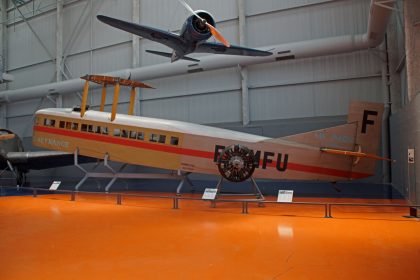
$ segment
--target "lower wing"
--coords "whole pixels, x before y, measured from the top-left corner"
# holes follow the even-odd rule
[[[229,47],[224,46],[223,44],[210,42],[204,42],[198,44],[194,52],[203,53],[225,54],[232,55],[255,56],[269,56],[273,54],[272,52],[259,50],[256,49],[239,46],[232,45]]]
[[[74,164],[74,154],[64,153],[66,152],[50,151],[38,151],[36,152],[8,152],[5,157],[12,165],[24,170],[33,169],[37,170],[66,166]],[[79,163],[96,162],[97,159],[86,157],[79,157],[78,161]]]

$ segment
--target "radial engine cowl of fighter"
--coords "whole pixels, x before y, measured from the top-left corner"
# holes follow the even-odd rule
[[[181,36],[192,41],[204,41],[211,37],[212,35],[209,29],[204,22],[195,15],[191,15],[185,22],[185,30],[183,31]],[[215,27],[215,22],[211,14],[205,11],[200,10],[195,12],[208,23],[214,27]]]

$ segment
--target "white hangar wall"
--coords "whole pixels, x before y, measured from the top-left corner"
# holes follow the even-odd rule
[[[380,75],[382,62],[374,49],[354,53],[249,66],[250,110],[250,121],[303,118],[343,115],[347,113],[348,100],[359,99],[383,102]],[[370,0],[336,1],[249,1],[245,2],[246,12],[246,40],[249,47],[257,47],[350,34],[360,34],[366,31]],[[108,26],[96,20],[96,14],[103,14],[128,20],[132,20],[132,1],[107,0],[103,1],[65,1],[63,16],[63,48],[66,76],[74,78],[89,73],[100,73],[132,67],[133,55],[131,35]],[[146,90],[141,93],[141,106],[140,111],[142,115],[176,119],[200,123],[241,122],[241,77],[237,67],[147,81],[156,86],[156,90]],[[8,88],[13,89],[48,83],[55,80],[55,65],[48,55],[55,56],[55,39],[56,11],[53,4],[45,1],[34,1],[45,9],[39,15],[29,16],[27,20],[48,51],[38,41],[26,23],[16,15],[13,23],[15,9],[9,10],[8,41],[8,72],[16,77]],[[159,0],[140,0],[140,23],[174,31],[179,30],[188,14],[177,1]],[[213,14],[222,33],[233,43],[238,44],[238,9],[236,0],[190,1],[192,7],[207,10]],[[7,112],[8,126],[26,137],[31,136],[31,129],[22,128],[22,115],[30,117],[41,102],[32,100],[8,105]],[[142,39],[139,46],[139,67],[168,61],[164,58],[146,53],[145,49],[168,51],[167,47]],[[67,95],[63,99],[63,106],[72,106],[79,103],[79,97]],[[41,107],[54,105],[48,100],[43,100]],[[25,11],[33,7],[30,3],[19,9]],[[122,102],[127,101],[127,96],[122,95]],[[93,105],[99,104],[96,97]]]
[[[384,102],[385,96],[381,74],[383,63],[377,50],[371,49],[351,53],[303,59],[283,61],[248,66],[249,108],[250,125],[242,127],[241,86],[241,75],[238,67],[222,69],[145,81],[157,87],[157,90],[142,90],[139,98],[141,115],[229,127],[275,137],[333,125],[344,122],[350,99]],[[103,24],[95,18],[98,13],[130,21],[133,17],[133,1],[119,0],[65,0],[63,10],[63,45],[64,73],[62,80],[74,78],[90,73],[100,73],[167,62],[166,58],[146,53],[146,49],[169,51],[167,47],[142,39],[135,45],[130,34]],[[369,13],[370,0],[245,0],[245,40],[248,47],[260,47],[344,35],[366,33]],[[6,30],[6,71],[14,76],[15,81],[7,85],[8,89],[16,89],[49,83],[57,80],[55,63],[56,49],[56,0],[34,0],[16,9],[11,1],[0,0],[7,3],[8,8]],[[139,22],[167,30],[178,32],[188,14],[176,0],[139,0]],[[57,106],[54,97],[16,102],[2,106],[6,127],[15,131],[29,143],[32,132],[32,115],[38,108]],[[239,44],[238,0],[190,0],[189,3],[193,8],[207,10],[215,17],[218,29],[234,44]],[[76,94],[62,96],[62,107],[78,106],[81,98]],[[99,93],[95,91],[90,100],[91,105],[99,106]],[[125,108],[129,96],[121,94],[120,107]],[[194,58],[205,54],[193,54]],[[4,85],[0,85],[0,90],[6,89]],[[109,91],[108,102],[112,99]]]

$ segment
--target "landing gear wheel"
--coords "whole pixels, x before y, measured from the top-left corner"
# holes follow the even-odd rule
[[[220,173],[223,177],[229,181],[234,182],[241,182],[246,180],[251,177],[254,171],[256,166],[253,151],[244,146],[240,145],[232,145],[225,148],[220,155],[217,165]]]

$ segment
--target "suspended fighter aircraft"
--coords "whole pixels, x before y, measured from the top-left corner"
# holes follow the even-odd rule
[[[25,176],[27,172],[32,169],[37,170],[47,169],[48,168],[65,166],[73,164],[73,155],[65,152],[53,151],[24,151],[21,139],[16,134],[9,130],[5,129],[0,129],[0,176],[6,171],[11,171],[16,179],[17,185],[22,185],[25,181]],[[96,159],[84,157],[80,158],[80,163],[83,163],[96,161]]]
[[[192,14],[185,22],[179,34],[174,33],[151,27],[137,24],[101,15],[97,16],[98,20],[117,28],[140,36],[145,38],[165,45],[173,49],[172,53],[163,52],[151,50],[146,50],[146,52],[171,58],[171,62],[181,59],[198,62],[200,60],[185,56],[193,52],[202,53],[224,54],[231,55],[260,56],[268,56],[273,54],[270,52],[239,46],[231,45],[215,27],[215,21],[210,13],[200,10],[195,12],[185,1],[178,0]],[[206,42],[206,40],[212,36],[222,43]]]
[[[200,173],[220,175],[224,179],[234,182],[241,182],[253,178],[292,180],[320,180],[333,182],[363,178],[374,175],[375,160],[390,160],[376,155],[378,149],[383,109],[383,104],[363,102],[351,102],[347,124],[315,131],[279,138],[270,138],[218,128],[178,121],[136,116],[132,115],[135,91],[131,90],[130,115],[116,113],[118,100],[114,98],[112,113],[102,111],[105,102],[104,91],[100,111],[89,110],[85,109],[88,92],[86,84],[80,109],[63,109],[59,108],[43,109],[36,112],[36,119],[33,136],[33,145],[44,148],[78,154],[101,159],[106,157],[110,160],[119,162],[191,173]],[[118,97],[120,85],[135,86],[133,81],[123,80],[117,78],[91,75],[83,77],[87,82],[91,81],[108,85],[113,83],[117,86],[114,97]],[[141,83],[141,87],[151,87]]]

